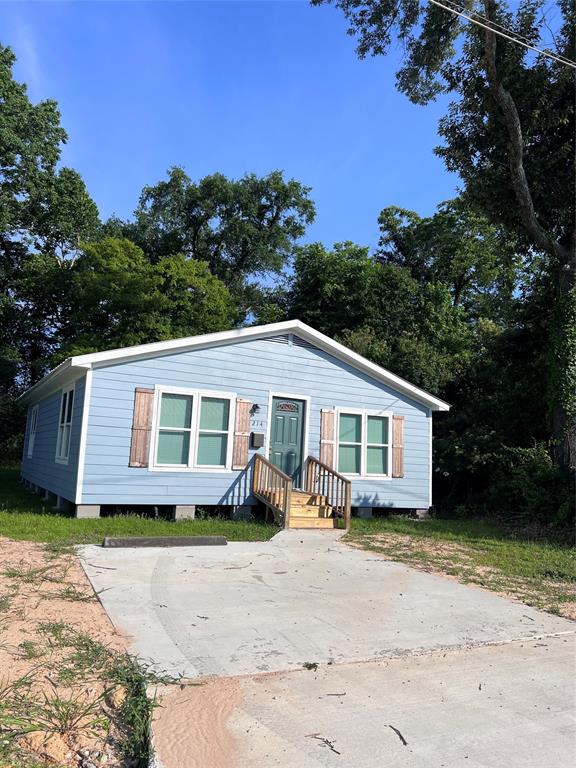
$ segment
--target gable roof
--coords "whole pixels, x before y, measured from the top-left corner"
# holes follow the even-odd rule
[[[361,356],[327,336],[298,320],[291,320],[264,325],[249,327],[122,348],[70,357],[54,369],[21,396],[21,402],[26,403],[76,377],[81,371],[112,364],[157,357],[162,355],[212,347],[255,339],[264,339],[282,334],[294,334],[366,374],[436,411],[448,411],[450,407],[447,403]]]

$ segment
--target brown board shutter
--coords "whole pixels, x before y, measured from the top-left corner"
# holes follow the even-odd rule
[[[334,469],[335,457],[335,410],[321,409],[320,439],[320,461],[329,467]]]
[[[232,464],[232,469],[245,469],[248,463],[249,453],[250,431],[250,413],[252,405],[250,401],[240,398],[236,399],[236,408],[233,449]]]
[[[148,462],[152,421],[152,417],[154,394],[154,390],[136,387],[135,392],[129,466],[134,467],[148,467]]]
[[[392,477],[404,477],[404,417],[399,415],[393,415],[392,436]]]

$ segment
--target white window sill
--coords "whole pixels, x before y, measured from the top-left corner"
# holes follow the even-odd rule
[[[180,465],[165,465],[161,466],[151,466],[147,469],[152,472],[173,472],[190,473],[207,473],[232,474],[242,470],[233,470],[228,467],[188,467]]]
[[[55,459],[55,463],[62,465],[68,465],[69,463],[69,458],[63,459],[65,458],[60,458],[56,457]]]
[[[389,481],[393,479],[397,479],[399,478],[394,478],[390,475],[378,475],[374,474],[364,475],[353,474],[343,473],[339,473],[348,479],[352,481],[357,480],[363,480],[361,481],[370,480]]]

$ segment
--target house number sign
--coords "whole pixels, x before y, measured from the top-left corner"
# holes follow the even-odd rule
[[[284,412],[295,413],[298,411],[298,407],[295,403],[287,402],[282,402],[277,405],[277,412]]]

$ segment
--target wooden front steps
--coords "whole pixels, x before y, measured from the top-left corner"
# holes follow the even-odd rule
[[[289,521],[289,528],[314,528],[319,529],[334,528],[335,522],[332,516],[332,509],[326,502],[326,498],[317,494],[312,494],[301,491],[292,491]]]
[[[314,457],[308,456],[302,468],[301,481],[306,490],[294,489],[293,478],[281,470],[262,455],[255,454],[251,482],[252,495],[265,505],[267,519],[271,514],[275,522],[281,527],[326,529],[339,527],[339,521],[343,520],[345,530],[349,530],[350,524],[351,494],[351,481]]]

